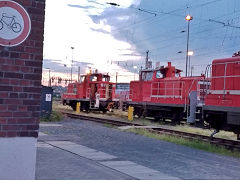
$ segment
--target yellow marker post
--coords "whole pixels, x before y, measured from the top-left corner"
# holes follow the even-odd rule
[[[133,120],[133,117],[134,107],[129,106],[128,111],[128,120],[131,121]]]
[[[77,102],[76,107],[76,112],[79,113],[80,113],[80,104],[81,106],[80,102]]]

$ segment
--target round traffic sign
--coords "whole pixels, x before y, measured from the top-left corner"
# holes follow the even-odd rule
[[[26,40],[31,30],[31,21],[29,16],[26,10],[19,4],[13,1],[9,0],[2,0],[4,1],[0,1],[0,45],[5,46],[16,46],[20,44]]]

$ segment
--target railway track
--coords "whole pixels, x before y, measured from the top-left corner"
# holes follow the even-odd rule
[[[180,131],[170,129],[166,128],[158,127],[154,128],[150,127],[152,128],[145,128],[149,131],[153,133],[169,135],[172,136],[186,138],[184,139],[196,140],[210,143],[215,145],[218,146],[226,147],[227,149],[240,151],[240,141],[226,139],[213,137],[202,135],[191,133]],[[117,120],[106,119],[102,118],[87,116],[69,113],[64,112],[62,113],[71,118],[72,118],[84,120],[113,125],[121,127],[122,126],[134,126],[137,128],[144,125],[138,123],[128,122]]]

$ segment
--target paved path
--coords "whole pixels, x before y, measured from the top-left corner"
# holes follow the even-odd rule
[[[68,119],[57,125],[55,124],[41,125],[40,131],[49,135],[42,134],[38,139],[43,141],[39,143],[37,158],[37,172],[36,176],[39,180],[62,179],[72,180],[83,179],[161,179],[240,179],[240,160],[234,158],[217,155],[170,143],[144,137],[131,133],[123,132],[117,129],[108,128],[93,122],[86,122]]]

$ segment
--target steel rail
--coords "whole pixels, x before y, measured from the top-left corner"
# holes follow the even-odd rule
[[[169,129],[167,128],[157,127],[155,128],[143,128],[150,132],[160,134],[168,135],[177,137],[181,137],[187,139],[200,141],[205,142],[218,146],[222,146],[227,148],[228,149],[232,150],[236,150],[240,151],[240,141],[221,138],[212,137],[208,136],[191,133],[175,130]],[[142,124],[130,122],[127,122],[119,120],[106,119],[97,117],[87,116],[69,113],[64,112],[62,113],[71,118],[79,119],[83,120],[92,121],[104,124],[108,124],[118,126],[136,126],[136,128],[140,126],[145,126]]]
[[[95,117],[89,116],[87,116],[75,114],[63,112],[61,112],[71,118],[75,118],[83,120],[93,121],[96,122],[109,124],[119,126],[144,126],[141,124],[131,122],[127,122],[118,120],[107,119]]]

